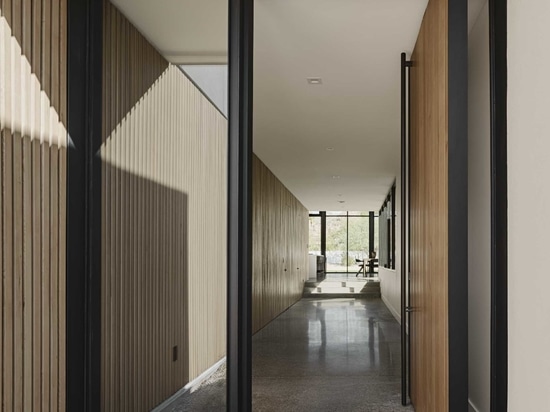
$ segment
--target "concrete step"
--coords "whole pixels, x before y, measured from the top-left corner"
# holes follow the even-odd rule
[[[303,291],[303,297],[324,297],[328,298],[339,297],[380,297],[380,283],[378,279],[374,280],[357,280],[353,279],[347,280],[332,280],[327,280],[321,281],[311,280],[306,282]]]

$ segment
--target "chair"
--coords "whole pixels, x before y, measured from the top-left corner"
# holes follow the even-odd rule
[[[362,270],[363,272],[363,276],[366,276],[366,266],[368,263],[368,259],[357,259],[356,257],[356,263],[359,267],[359,269],[356,274],[356,276],[357,278],[359,274]]]

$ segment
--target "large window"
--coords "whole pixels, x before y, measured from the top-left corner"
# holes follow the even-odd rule
[[[378,253],[379,247],[377,227],[378,216],[373,213],[365,212],[329,211],[325,212],[310,212],[309,251],[315,254],[321,254],[326,256],[327,272],[338,273],[356,272],[358,268],[356,259],[362,260],[368,258],[370,252]],[[322,242],[324,227],[326,241],[323,246]]]

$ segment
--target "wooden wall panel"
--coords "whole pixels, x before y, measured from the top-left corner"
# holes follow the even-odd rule
[[[253,161],[253,332],[256,332],[301,298],[304,282],[308,276],[308,235],[309,227],[308,218],[309,212],[255,155]]]
[[[448,411],[449,407],[448,273],[449,244],[448,215],[448,0],[430,0],[425,14],[412,58],[411,81],[411,224],[411,305],[415,310],[411,316],[411,398],[417,412],[430,411]]]
[[[0,295],[2,334],[0,341],[0,398],[3,411],[65,410],[65,252],[66,226],[66,135],[65,124],[66,106],[66,0],[21,1],[1,0],[0,5],[0,267],[1,272]]]
[[[103,161],[102,198],[102,411],[146,411],[157,405],[224,356],[226,341],[226,287],[227,121],[176,66],[169,65],[116,8],[106,1],[104,5],[104,131],[101,155]],[[172,361],[172,349],[178,345],[178,361]]]

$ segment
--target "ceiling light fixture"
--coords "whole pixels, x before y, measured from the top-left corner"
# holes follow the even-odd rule
[[[307,80],[308,84],[313,85],[321,85],[322,83],[322,78],[318,77],[309,77],[311,78],[307,78]]]
[[[340,176],[338,175],[334,175],[333,174],[332,179],[340,179]]]
[[[342,204],[346,202],[343,200],[338,200],[338,203]]]
[[[334,151],[334,147],[327,147],[326,150],[329,151]]]

